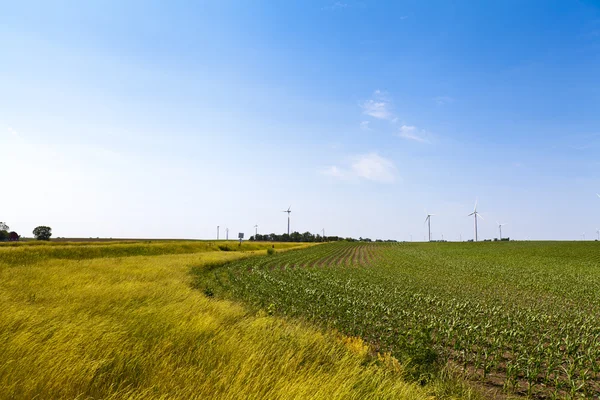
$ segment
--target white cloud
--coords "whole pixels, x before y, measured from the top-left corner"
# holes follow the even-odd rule
[[[343,179],[347,179],[348,177],[347,171],[342,170],[336,166],[329,166],[321,171],[322,174],[336,178]]]
[[[388,103],[381,101],[375,101],[371,99],[366,101],[362,105],[363,113],[372,117],[380,119],[392,119],[392,113],[390,112]]]
[[[424,131],[420,131],[414,126],[401,125],[398,136],[409,140],[417,141],[423,143],[432,143],[427,137],[427,133]]]
[[[371,131],[370,127],[369,126],[369,121],[361,121],[360,126],[361,130],[367,131]]]
[[[374,152],[352,157],[348,166],[344,168],[336,166],[330,166],[320,171],[324,175],[339,179],[348,181],[367,180],[382,183],[392,183],[396,180],[397,170],[394,164],[391,160],[385,158]]]
[[[447,104],[452,103],[454,102],[454,98],[447,96],[438,96],[434,98],[435,102],[439,105],[443,105]]]
[[[332,4],[332,5],[321,8],[324,10],[333,10],[344,9],[349,7],[349,4],[338,1]]]
[[[9,137],[13,137],[15,138],[19,137],[19,133],[16,130],[9,126],[4,126],[3,128],[0,124],[0,136],[3,136],[8,134]]]
[[[370,153],[362,155],[356,157],[352,165],[352,170],[357,176],[365,179],[383,183],[390,183],[395,180],[396,168],[392,161],[381,156],[376,153]]]
[[[380,90],[376,90],[373,94],[372,98],[366,101],[361,104],[361,108],[363,109],[363,114],[379,119],[390,120],[395,119],[395,116],[391,110],[391,102],[388,97],[386,93]]]

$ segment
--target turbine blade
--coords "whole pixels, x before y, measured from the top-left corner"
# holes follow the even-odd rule
[[[476,198],[475,207],[474,205],[474,210],[476,213],[478,201],[478,198]]]
[[[471,216],[475,214],[475,212],[473,212],[469,214],[466,216]]]
[[[478,213],[476,213],[476,216],[484,220],[486,220]]]

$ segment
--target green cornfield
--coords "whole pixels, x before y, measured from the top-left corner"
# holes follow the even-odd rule
[[[600,244],[595,242],[517,242],[461,243],[350,243],[342,242],[231,262],[222,267],[196,274],[194,286],[219,296],[241,299],[272,314],[304,319],[350,336],[360,337],[381,353],[388,352],[401,361],[416,380],[426,382],[443,370],[450,370],[481,386],[497,389],[509,394],[540,398],[597,398],[600,394]]]

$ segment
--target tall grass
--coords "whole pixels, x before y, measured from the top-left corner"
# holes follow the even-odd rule
[[[391,358],[374,359],[360,340],[344,339],[335,334],[317,330],[305,324],[254,313],[236,303],[208,298],[199,291],[191,289],[190,268],[247,257],[253,253],[209,251],[199,253],[109,258],[93,258],[69,259],[68,252],[41,256],[34,262],[20,263],[0,258],[0,399],[114,398],[225,399],[428,399],[424,389],[401,381],[401,367]],[[106,247],[106,255],[121,251]]]
[[[274,248],[283,250],[307,245],[308,244],[286,243],[249,242],[240,243],[233,241],[159,241],[105,243],[101,242],[52,242],[34,241],[36,242],[0,243],[0,263],[15,265],[25,265],[42,262],[51,259],[77,260],[99,258],[164,255],[169,254],[187,254],[222,250],[246,252],[270,248]]]

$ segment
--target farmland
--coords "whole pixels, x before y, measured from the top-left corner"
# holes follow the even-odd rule
[[[70,398],[109,399],[264,399],[380,399],[423,400],[431,398],[428,390],[403,380],[402,367],[390,355],[374,356],[363,341],[305,323],[273,316],[224,299],[209,298],[192,287],[191,269],[198,273],[222,263],[265,254],[272,244],[256,243],[196,242],[148,241],[120,243],[75,243],[35,242],[0,245],[0,399],[55,399]],[[299,245],[279,243],[274,248],[282,252]]]
[[[508,393],[543,398],[590,398],[600,396],[600,247],[594,242],[492,242],[488,243],[408,243],[386,244],[346,243],[327,244],[279,254],[269,257],[244,259],[210,271],[205,270],[196,274],[196,287],[217,296],[243,300],[272,314],[303,319],[363,339],[379,352],[389,352],[403,363],[412,379],[423,382],[433,379],[443,370],[464,376],[477,385]]]

